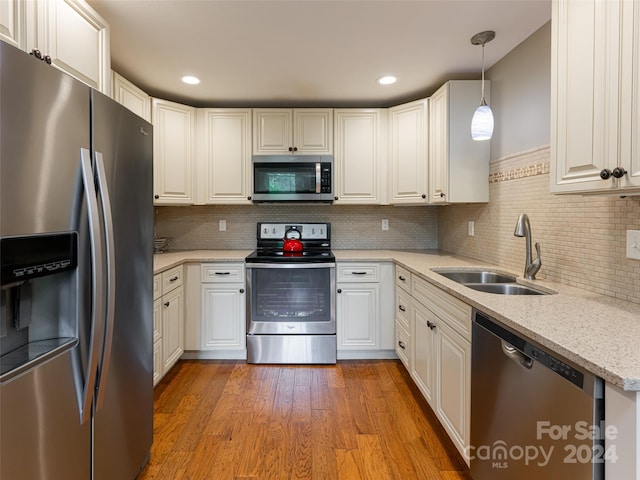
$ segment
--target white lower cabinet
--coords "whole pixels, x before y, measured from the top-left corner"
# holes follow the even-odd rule
[[[396,332],[397,352],[401,343],[406,344],[405,334],[410,338],[409,357],[405,360],[402,356],[404,349],[400,348],[398,355],[405,365],[416,385],[427,401],[463,458],[468,462],[465,451],[469,445],[470,435],[470,387],[471,355],[471,307],[418,276],[407,271],[400,266],[396,266]],[[410,322],[408,332],[403,324],[406,310],[409,312]]]
[[[153,330],[153,382],[155,386],[177,361],[184,351],[184,302],[183,279],[183,267],[181,265],[154,276],[154,308],[153,315],[154,321]]]
[[[336,318],[338,359],[371,358],[389,358],[394,356],[394,328],[392,287],[393,283],[393,265],[389,263],[361,263],[339,262],[337,268]]]
[[[220,262],[216,263],[187,264],[187,304],[186,337],[186,353],[182,358],[211,359],[246,359],[246,293],[244,263]]]

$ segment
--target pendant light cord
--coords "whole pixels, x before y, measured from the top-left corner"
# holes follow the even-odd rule
[[[481,88],[482,96],[481,101],[481,105],[486,105],[484,90],[484,52],[485,44],[483,41],[482,46],[482,75]]]

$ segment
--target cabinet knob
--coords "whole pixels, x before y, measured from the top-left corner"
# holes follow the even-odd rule
[[[250,196],[247,197],[248,200],[252,200],[252,197]]]
[[[427,321],[427,324],[428,328],[432,330],[436,328],[436,325],[430,321]]]
[[[398,346],[403,349],[405,349],[406,348],[404,342],[402,341],[398,341]]]
[[[239,291],[241,294],[244,293],[245,290],[241,288]]]
[[[339,198],[340,197],[336,196],[334,198],[335,201],[339,200]]]
[[[621,178],[628,173],[627,172],[623,167],[617,167],[613,169],[612,173],[613,177],[617,178],[617,179]]]
[[[156,194],[155,196],[154,194],[154,198],[156,199],[159,199],[160,197],[160,196]]]
[[[610,178],[611,178],[612,174],[611,170],[604,168],[606,169],[601,170],[600,175],[601,179],[606,180]]]
[[[52,61],[51,57],[49,55],[45,55],[43,59],[48,65],[51,65]]]
[[[40,51],[37,49],[32,49],[30,53],[30,55],[34,56],[35,57],[40,60],[42,59],[42,55]]]
[[[426,198],[426,194],[422,194],[421,197],[421,198],[425,199]]]
[[[337,293],[342,293],[342,289],[337,289]]]
[[[165,302],[164,305],[165,307],[169,307],[170,303],[171,302]]]
[[[445,195],[442,191],[439,196],[442,198],[446,196]]]

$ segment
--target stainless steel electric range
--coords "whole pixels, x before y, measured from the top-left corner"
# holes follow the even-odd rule
[[[330,223],[257,223],[257,250],[245,258],[247,273],[247,351],[249,363],[299,364],[332,364],[336,362],[336,270],[335,257],[331,251]],[[283,251],[284,239],[297,238],[302,244],[302,251]]]

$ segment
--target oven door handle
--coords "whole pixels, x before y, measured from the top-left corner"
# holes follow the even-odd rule
[[[247,263],[245,268],[250,269],[254,268],[257,269],[272,269],[276,268],[285,269],[299,269],[306,268],[304,269],[335,268],[336,264],[332,262],[316,263],[285,263],[275,262],[273,263]]]

